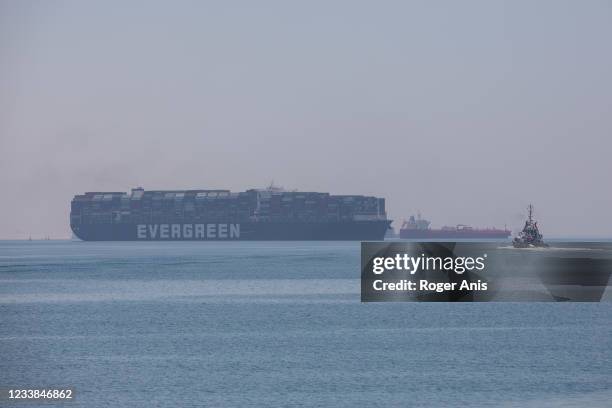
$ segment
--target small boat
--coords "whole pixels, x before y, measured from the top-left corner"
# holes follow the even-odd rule
[[[545,247],[549,247],[543,240],[543,236],[540,232],[537,223],[533,218],[533,206],[530,204],[528,207],[528,218],[525,223],[523,230],[513,239],[513,246],[516,248],[524,248]]]

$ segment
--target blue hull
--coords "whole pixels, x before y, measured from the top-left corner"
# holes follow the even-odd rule
[[[320,222],[259,222],[188,224],[184,223],[176,224],[72,224],[71,228],[77,237],[85,241],[205,241],[266,240],[274,241],[281,240],[341,240],[372,241],[383,240],[391,222],[390,220],[374,221]]]

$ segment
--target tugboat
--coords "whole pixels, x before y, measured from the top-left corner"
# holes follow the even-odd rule
[[[513,240],[513,247],[518,248],[549,247],[543,240],[543,235],[539,231],[537,223],[533,218],[533,206],[530,204],[528,207],[528,218],[522,231]]]

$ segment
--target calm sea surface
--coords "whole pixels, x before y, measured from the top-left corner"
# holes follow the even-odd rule
[[[234,243],[91,243],[62,241],[0,241],[0,387],[75,387],[77,400],[64,406],[100,407],[211,406],[361,406],[448,406],[609,407],[612,396],[612,303],[482,303],[466,304],[394,303],[360,304],[359,243],[296,242]]]

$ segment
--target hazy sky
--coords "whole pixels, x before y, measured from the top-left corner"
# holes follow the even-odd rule
[[[389,215],[398,221],[419,210],[437,226],[460,223],[520,228],[527,204],[533,201],[545,236],[612,236],[612,1],[417,1],[254,1],[180,2],[0,1],[0,238],[69,237],[69,204],[73,195],[87,191],[126,191],[138,185],[148,189],[225,188],[237,191],[274,183],[293,189],[386,196]]]

